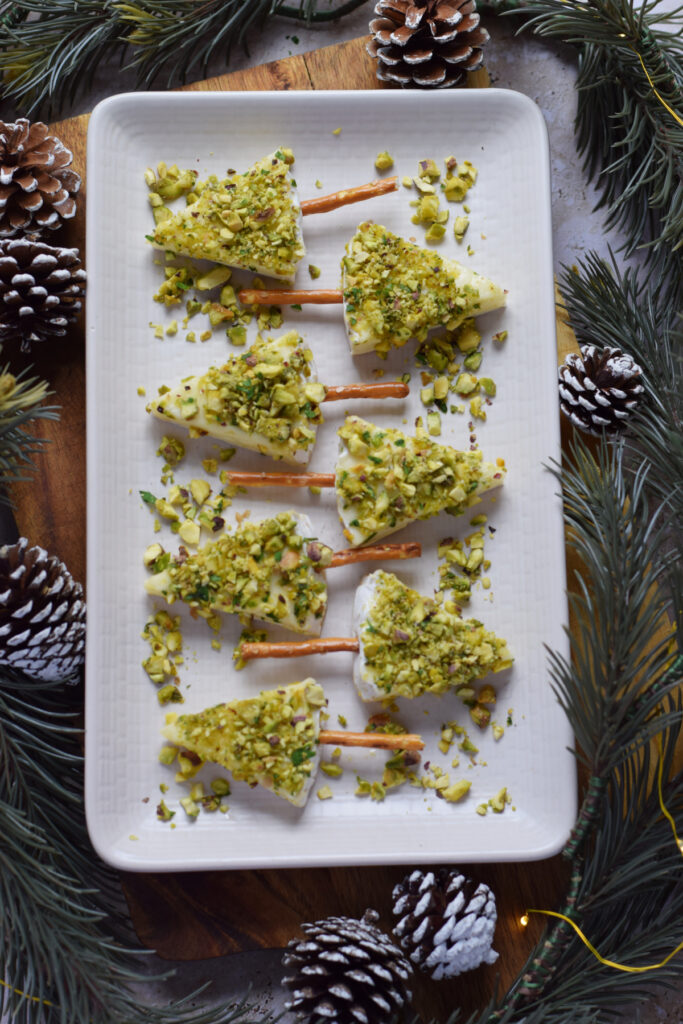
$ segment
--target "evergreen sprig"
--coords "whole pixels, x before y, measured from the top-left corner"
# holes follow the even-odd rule
[[[279,0],[136,0],[127,3],[117,0],[0,0],[0,73],[4,78],[3,97],[14,100],[26,115],[48,115],[68,97],[72,102],[79,91],[87,88],[100,61],[114,57],[137,72],[139,88],[156,83],[167,86],[183,83],[192,73],[205,74],[209,61],[216,56],[223,57],[227,67],[234,44],[248,52],[249,35],[262,30],[271,17],[279,16],[306,22],[328,21],[348,14],[367,0],[352,0],[321,10],[319,0],[303,0],[291,5]]]
[[[47,443],[45,439],[33,436],[29,429],[31,423],[39,419],[59,419],[57,408],[43,405],[44,399],[50,394],[47,383],[36,378],[27,376],[28,371],[24,370],[15,376],[9,372],[9,367],[5,366],[0,372],[0,504],[11,504],[9,489],[13,483],[31,478],[34,456],[42,452]]]
[[[0,987],[0,1016],[7,1011],[15,1024],[200,1024],[253,1024],[248,1007],[191,1010],[184,999],[162,1009],[142,1005],[135,984],[149,980],[115,874],[97,858],[87,836],[82,802],[83,764],[80,748],[80,710],[76,688],[37,683],[21,675],[3,670],[0,682],[0,974],[12,987]]]
[[[492,0],[485,6],[499,13],[523,13],[529,20],[524,24],[536,34],[577,46],[578,54],[576,136],[579,153],[584,157],[584,169],[601,194],[598,206],[606,211],[605,227],[622,230],[626,240],[624,249],[626,257],[647,246],[648,266],[654,276],[680,280],[681,250],[683,243],[683,93],[683,9],[662,10],[663,0],[651,0],[638,7],[630,0]]]

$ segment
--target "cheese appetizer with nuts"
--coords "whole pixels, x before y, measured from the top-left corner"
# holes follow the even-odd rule
[[[258,696],[220,704],[195,714],[169,715],[162,733],[169,742],[193,753],[202,760],[221,765],[237,779],[253,786],[260,785],[296,806],[303,807],[309,795],[319,764],[319,747],[324,744],[375,747],[387,749],[420,750],[423,746],[421,738],[413,734],[397,735],[370,733],[329,732],[320,729],[321,712],[327,703],[323,689],[314,679],[309,678],[274,690],[262,691]]]
[[[379,570],[366,577],[357,589],[353,611],[354,637],[335,637],[301,641],[267,642],[245,642],[240,645],[240,655],[246,661],[259,658],[286,658],[344,651],[357,653],[352,678],[363,701],[421,697],[426,693],[441,694],[452,691],[464,701],[473,702],[477,696],[472,684],[475,680],[510,667],[513,659],[505,641],[487,629],[476,619],[461,619],[451,602],[442,605],[410,588],[392,574]]]
[[[204,619],[217,611],[277,624],[296,632],[319,636],[327,604],[327,591],[324,570],[357,561],[419,557],[420,548],[418,544],[381,545],[358,552],[333,552],[331,548],[314,539],[310,519],[289,510],[259,522],[246,522],[232,532],[228,530],[190,555],[184,547],[174,558],[163,551],[150,566],[153,574],[146,582],[145,589],[150,595],[163,598],[170,604],[183,600]]]
[[[247,352],[233,355],[221,366],[210,367],[203,375],[188,376],[147,405],[147,411],[157,418],[184,426],[194,434],[206,434],[231,444],[261,453],[292,464],[307,464],[315,444],[317,427],[323,420],[320,408],[322,402],[356,398],[403,397],[408,394],[408,386],[399,382],[358,384],[328,388],[318,381],[311,351],[297,331],[290,331],[278,338],[258,339]]]
[[[467,319],[501,308],[507,303],[505,290],[477,272],[431,250],[421,248],[374,223],[362,223],[348,244],[342,262],[342,289],[308,290],[242,289],[238,296],[243,303],[266,305],[277,303],[343,304],[343,313],[351,350],[354,355],[375,351],[383,357],[393,348],[401,347],[410,339],[424,340],[432,328],[455,329]]]

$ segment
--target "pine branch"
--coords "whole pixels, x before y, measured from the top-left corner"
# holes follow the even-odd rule
[[[28,370],[21,371],[16,377],[10,373],[7,365],[0,373],[0,504],[12,505],[7,490],[13,483],[31,478],[34,457],[43,451],[47,443],[45,439],[34,437],[26,428],[37,419],[57,420],[59,416],[57,408],[40,404],[50,395],[47,384],[34,377],[27,377]]]
[[[134,985],[151,979],[143,969],[142,952],[133,934],[115,874],[97,859],[87,837],[82,804],[82,759],[79,746],[79,707],[69,704],[72,689],[35,683],[18,674],[5,672],[0,680],[0,949],[0,977],[34,1000],[0,987],[0,1015],[8,1011],[15,1024],[143,1024],[256,1024],[246,1007],[190,1010],[185,999],[160,1010],[142,1005]]]
[[[348,0],[335,8],[319,11],[317,0],[303,0],[297,5],[286,5],[283,0],[134,0],[130,2],[87,0],[0,0],[0,72],[4,78],[3,96],[15,100],[29,116],[41,111],[46,117],[66,96],[72,101],[80,89],[87,88],[99,63],[114,56],[137,70],[139,87],[149,87],[154,81],[169,87],[185,81],[192,75],[205,75],[210,59],[223,56],[227,67],[234,44],[248,52],[249,33],[262,30],[270,18],[277,15],[309,23],[333,20],[351,12],[368,0]]]
[[[598,347],[618,347],[629,353],[642,366],[646,400],[631,421],[626,437],[628,460],[632,466],[649,465],[646,485],[656,501],[669,504],[672,522],[683,520],[683,390],[680,383],[683,351],[680,313],[683,300],[683,275],[668,285],[639,280],[632,268],[621,272],[613,259],[612,265],[590,252],[575,270],[565,270],[560,284],[570,322],[580,343],[594,344]]]
[[[672,12],[661,11],[661,0],[646,2],[638,9],[628,0],[496,0],[486,6],[499,13],[523,13],[529,20],[522,26],[541,36],[554,38],[578,47],[578,107],[575,125],[578,151],[584,158],[584,170],[602,194],[597,207],[606,209],[606,227],[622,230],[626,237],[625,252],[627,256],[646,245],[657,275],[680,280],[680,248],[683,238],[683,128],[670,111],[683,118],[683,18],[680,8]]]

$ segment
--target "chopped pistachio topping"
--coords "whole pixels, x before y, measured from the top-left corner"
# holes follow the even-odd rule
[[[326,608],[326,586],[324,577],[318,570],[328,565],[332,553],[330,549],[314,540],[304,541],[297,531],[298,525],[293,512],[283,512],[257,523],[246,522],[233,532],[226,532],[190,555],[183,551],[169,562],[167,570],[149,579],[147,589],[170,602],[181,600],[189,604],[204,618],[208,618],[213,610],[249,615],[277,623],[287,620],[303,629],[313,620],[322,619]]]
[[[192,287],[194,280],[194,273],[187,267],[165,267],[165,279],[153,297],[155,301],[168,306],[181,303],[184,299],[188,289]]]
[[[320,405],[326,394],[325,386],[312,380],[312,354],[296,331],[291,331],[277,339],[258,338],[253,347],[243,353],[230,356],[224,365],[210,368],[203,376],[185,378],[178,388],[169,391],[147,406],[148,411],[158,416],[184,423],[188,428],[195,424],[210,432],[232,427],[255,437],[263,445],[272,444],[274,448],[292,456],[313,446],[315,439],[315,428],[322,420]]]
[[[422,343],[431,328],[441,325],[451,329],[459,325],[465,318],[504,305],[504,292],[486,279],[430,250],[421,248],[393,234],[381,225],[364,222],[347,245],[342,267],[345,313],[353,351],[369,351],[372,347],[381,355],[415,337]]]
[[[333,793],[329,785],[325,785],[317,790],[317,794],[318,799],[323,800],[331,799],[333,797]]]
[[[394,164],[393,158],[387,151],[383,151],[377,154],[375,161],[375,168],[381,172],[390,169]]]
[[[464,200],[468,191],[476,181],[478,173],[470,161],[466,160],[459,164],[452,156],[445,160],[447,171],[442,187],[447,200],[460,202]]]
[[[213,180],[203,185],[195,201],[183,210],[168,217],[156,225],[152,244],[163,250],[289,279],[294,277],[297,265],[305,253],[299,225],[299,210],[293,190],[286,155],[281,149],[259,161],[243,174],[235,173],[223,181]]]
[[[313,769],[317,755],[318,717],[325,700],[323,689],[311,679],[275,690],[263,691],[256,697],[220,704],[195,714],[180,715],[163,731],[171,740],[206,761],[222,765],[237,779],[252,785],[262,784],[279,795],[295,797],[301,793]]]
[[[476,500],[478,494],[503,482],[504,468],[484,461],[480,451],[459,451],[436,443],[424,437],[412,437],[392,428],[379,428],[357,417],[349,417],[338,431],[345,452],[337,464],[336,487],[340,508],[349,527],[360,530],[365,541],[398,528],[403,522],[428,518],[443,510],[456,514]]]
[[[506,642],[488,630],[476,619],[464,620],[444,610],[433,600],[408,587],[392,574],[380,570],[372,576],[376,580],[373,603],[360,627],[359,633],[365,663],[363,671],[380,691],[392,696],[417,697],[425,693],[443,693],[452,689],[462,696],[462,692],[473,680],[508,667],[513,661]]]

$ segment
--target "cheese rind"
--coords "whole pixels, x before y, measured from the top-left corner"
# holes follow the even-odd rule
[[[480,494],[502,485],[506,472],[502,459],[497,463],[486,462],[480,451],[461,451],[438,444],[426,438],[407,435],[393,428],[380,428],[358,417],[348,417],[339,430],[340,452],[336,468],[335,485],[339,514],[347,540],[354,548],[374,541],[400,529],[414,521],[429,518],[444,510],[456,515],[478,501]]]
[[[327,391],[318,381],[311,351],[297,331],[290,331],[278,338],[258,339],[250,349],[241,354],[231,356],[223,366],[211,367],[201,376],[188,376],[147,405],[147,411],[157,418],[175,423],[195,432],[202,432],[228,443],[264,454],[291,464],[307,464],[315,444],[317,427],[322,421],[320,405]]]
[[[316,775],[319,759],[318,737],[320,730],[320,713],[326,703],[323,689],[314,679],[310,678],[273,690],[260,692],[257,696],[220,704],[193,714],[169,715],[162,733],[168,741],[230,771],[235,779],[252,785],[261,785],[298,807],[305,804]]]
[[[357,590],[354,606],[354,628],[359,640],[359,654],[354,664],[354,682],[361,698],[367,702],[399,697],[416,698],[428,693],[436,694],[467,689],[472,681],[509,667],[513,659],[506,642],[487,629],[476,619],[462,619],[406,585],[392,574],[379,570],[365,578]]]
[[[195,201],[156,225],[152,243],[157,249],[247,270],[291,282],[294,278],[298,264],[305,255],[301,222],[301,208],[283,151],[278,150],[260,160],[242,174],[236,173],[224,180],[205,183]]]
[[[507,301],[504,289],[475,271],[428,249],[424,249],[395,235],[382,226],[368,222],[361,224],[347,246],[342,262],[342,284],[345,322],[352,354],[363,354],[374,350],[382,355],[414,338],[424,342],[430,329],[441,326],[451,329],[458,327],[465,319],[503,307]]]
[[[312,527],[308,517],[292,512],[282,512],[272,518],[252,523],[248,521],[233,532],[228,531],[206,544],[195,553],[176,556],[165,569],[149,577],[144,586],[149,595],[160,597],[172,604],[177,600],[187,603],[202,617],[207,618],[216,611],[277,624],[296,632],[316,636],[320,634],[327,604],[327,589],[323,570],[332,554],[328,547],[312,540]]]

